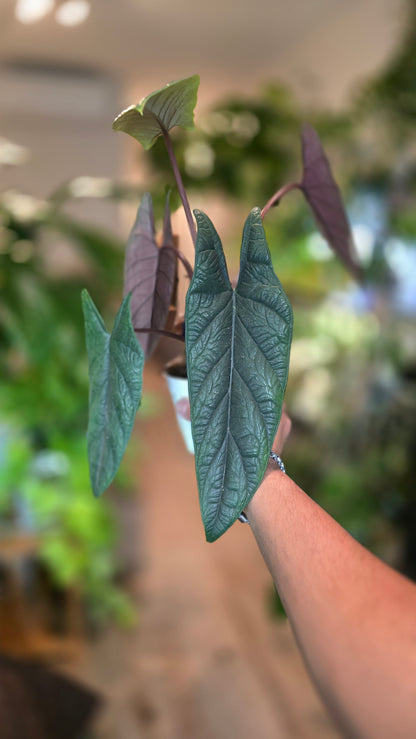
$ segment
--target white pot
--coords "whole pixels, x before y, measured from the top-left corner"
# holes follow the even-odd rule
[[[165,378],[170,392],[175,410],[178,425],[183,437],[187,450],[194,455],[194,448],[191,427],[191,422],[189,418],[189,404],[188,381],[186,378],[173,376],[167,373],[163,373]]]

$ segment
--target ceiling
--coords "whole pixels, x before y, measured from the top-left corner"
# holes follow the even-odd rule
[[[211,99],[223,91],[249,89],[262,80],[279,77],[286,79],[304,96],[315,96],[335,105],[340,104],[356,81],[379,67],[395,47],[403,26],[405,0],[262,0],[252,3],[228,3],[221,0],[202,2],[155,0],[91,0],[92,12],[86,23],[76,28],[65,28],[56,24],[52,15],[31,26],[21,25],[14,17],[14,0],[0,0],[0,63],[23,62],[83,67],[108,73],[123,83],[126,89],[137,88],[143,94],[169,80],[199,72],[202,79],[201,94]]]
[[[52,15],[31,26],[22,25],[14,17],[14,0],[0,0],[0,134],[24,146],[30,154],[25,166],[2,169],[2,185],[44,198],[63,182],[83,174],[142,183],[146,170],[138,159],[138,148],[133,140],[116,135],[111,131],[111,122],[118,111],[169,81],[197,73],[201,75],[198,110],[229,92],[253,92],[260,82],[279,79],[291,85],[303,104],[317,103],[335,107],[344,106],[352,91],[383,65],[399,43],[406,20],[406,0],[258,0],[254,3],[187,0],[91,0],[92,10],[86,23],[73,29],[58,26]],[[73,204],[77,216],[113,229],[118,221],[115,206],[96,200]],[[211,202],[209,212],[225,225],[230,221],[230,211],[224,212],[223,204]],[[184,250],[192,248],[179,210],[175,230],[185,235]]]

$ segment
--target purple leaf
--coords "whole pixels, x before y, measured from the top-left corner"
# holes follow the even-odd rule
[[[356,259],[353,238],[347,218],[339,189],[335,181],[328,161],[317,133],[309,124],[304,124],[301,136],[302,142],[303,176],[300,186],[311,208],[318,226],[332,248],[357,280],[362,281],[363,277],[362,270]]]
[[[166,203],[162,244],[161,249],[156,244],[152,200],[150,194],[144,193],[134,225],[128,241],[125,261],[124,280],[124,294],[132,293],[131,304],[132,323],[135,329],[144,328],[163,330],[166,324],[176,277],[176,259],[173,251],[163,248],[164,246],[173,247],[174,243],[171,229],[169,204],[168,199]],[[151,355],[161,337],[157,334],[148,333],[144,334],[136,334],[147,358]]]

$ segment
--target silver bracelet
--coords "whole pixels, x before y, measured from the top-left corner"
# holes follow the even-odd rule
[[[275,462],[283,473],[286,473],[285,466],[280,456],[274,452],[272,451],[271,451],[269,456]],[[249,524],[249,521],[244,511],[238,516],[238,520],[243,523]]]

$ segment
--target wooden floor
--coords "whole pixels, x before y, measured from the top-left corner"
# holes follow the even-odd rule
[[[88,647],[83,657],[67,670],[107,696],[106,706],[96,721],[97,739],[292,739],[334,739],[338,737],[306,674],[287,623],[270,619],[268,605],[272,583],[248,526],[237,523],[215,544],[206,544],[199,512],[193,458],[186,452],[178,431],[162,378],[150,370],[145,377],[145,389],[162,394],[163,404],[161,413],[153,419],[139,424],[139,432],[144,436],[147,449],[140,473],[140,491],[143,513],[139,546],[145,558],[137,584],[140,611],[138,628],[128,633],[111,629]]]

